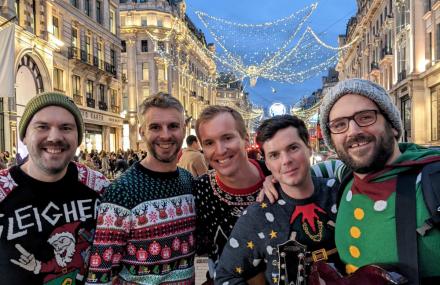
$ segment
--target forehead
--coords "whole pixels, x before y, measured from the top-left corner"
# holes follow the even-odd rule
[[[336,102],[333,106],[329,114],[329,119],[330,121],[336,118],[350,116],[357,112],[365,110],[369,110],[378,109],[377,105],[371,100],[364,96],[355,94],[348,94],[343,96],[338,100]]]
[[[146,124],[161,124],[178,123],[183,124],[183,113],[174,108],[162,108],[152,107],[147,110],[145,114],[145,120]]]
[[[275,134],[271,139],[265,141],[262,146],[264,151],[267,152],[281,151],[282,150],[288,146],[294,143],[300,143],[304,144],[298,133],[298,129],[291,126],[288,127],[283,129],[278,130]]]
[[[199,126],[199,133],[202,140],[209,139],[221,136],[228,133],[238,133],[237,126],[236,122],[234,118],[231,114],[226,112],[222,112],[214,116],[214,117],[207,121],[202,122]]]
[[[74,117],[69,111],[64,108],[57,106],[50,106],[43,108],[36,113],[35,113],[30,122],[30,124],[34,123],[39,122],[50,124],[76,124]]]

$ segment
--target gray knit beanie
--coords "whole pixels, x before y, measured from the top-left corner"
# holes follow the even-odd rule
[[[334,149],[334,146],[331,140],[330,131],[327,125],[329,121],[329,114],[334,104],[343,96],[347,94],[354,94],[366,97],[376,103],[382,113],[387,120],[398,133],[396,139],[400,138],[403,129],[399,110],[397,108],[384,88],[379,85],[371,81],[357,78],[353,78],[338,82],[335,86],[331,88],[328,94],[323,98],[320,110],[320,122],[323,136],[326,144],[329,148]]]
[[[28,125],[35,114],[42,109],[49,106],[58,106],[63,108],[70,112],[73,116],[75,120],[77,128],[78,134],[78,145],[80,145],[82,141],[84,129],[84,125],[82,116],[80,111],[71,98],[61,93],[55,92],[44,92],[32,98],[27,104],[24,111],[19,124],[19,135],[22,142],[25,136]]]

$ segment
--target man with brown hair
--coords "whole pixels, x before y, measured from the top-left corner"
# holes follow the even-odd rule
[[[200,149],[200,145],[198,141],[196,136],[190,134],[186,139],[187,148],[183,149],[182,154],[177,165],[189,171],[195,177],[197,177],[204,174],[208,171],[208,167],[204,157]]]
[[[194,194],[196,198],[196,208],[198,212],[197,222],[198,244],[198,253],[207,253],[209,257],[209,268],[210,278],[214,279],[215,266],[237,219],[245,208],[255,202],[265,177],[268,173],[263,163],[255,160],[248,159],[246,149],[248,138],[244,121],[241,115],[235,110],[229,107],[214,105],[203,110],[196,123],[196,132],[207,160],[213,169],[196,179]]]
[[[143,160],[134,164],[110,185],[99,208],[97,226],[94,243],[92,248],[88,280],[89,284],[111,284],[116,271],[116,281],[125,284],[174,284],[189,285],[194,283],[194,268],[193,263],[195,247],[195,240],[193,234],[195,227],[195,211],[192,192],[192,176],[188,171],[177,167],[177,154],[181,147],[184,136],[184,124],[183,107],[177,99],[167,94],[160,93],[144,100],[140,107],[139,116],[141,124],[139,130],[141,136],[147,146],[148,154]]]

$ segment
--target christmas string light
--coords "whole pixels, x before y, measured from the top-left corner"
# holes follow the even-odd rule
[[[211,56],[217,60],[219,71],[232,71],[239,79],[249,78],[251,86],[255,86],[258,78],[265,78],[274,81],[290,83],[302,82],[337,63],[337,52],[351,46],[357,39],[342,47],[332,47],[324,43],[306,23],[317,7],[317,2],[283,19],[259,24],[241,24],[211,16],[203,12],[195,12],[222,51]]]

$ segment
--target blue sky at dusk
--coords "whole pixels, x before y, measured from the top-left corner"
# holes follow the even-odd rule
[[[308,24],[320,37],[324,42],[333,46],[337,46],[337,36],[345,33],[346,25],[349,18],[355,15],[357,7],[355,0],[321,0],[317,1],[305,0],[274,0],[270,1],[264,0],[186,0],[187,6],[187,13],[196,26],[204,31],[206,37],[208,42],[214,42],[213,38],[194,12],[201,11],[213,16],[234,22],[254,24],[265,22],[271,22],[286,17],[299,10],[313,3],[318,3],[318,7],[310,18]],[[309,95],[315,90],[321,86],[321,77],[327,73],[323,72],[302,83],[294,84],[280,83],[259,78],[255,87],[251,87],[247,84],[245,85],[248,92],[253,103],[266,107],[270,105],[274,102],[281,102],[290,107],[303,97]],[[273,87],[276,91],[276,93],[271,92]]]

